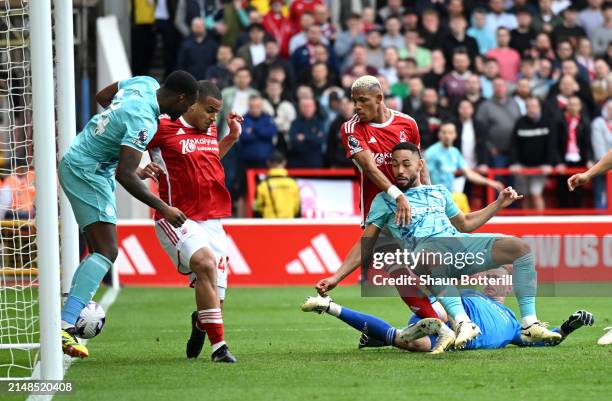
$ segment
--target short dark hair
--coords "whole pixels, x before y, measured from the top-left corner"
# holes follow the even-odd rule
[[[199,98],[204,99],[207,97],[211,97],[218,100],[222,100],[221,92],[217,86],[211,81],[205,80],[199,80],[198,83]]]
[[[244,71],[248,72],[250,76],[251,75],[252,77],[251,70],[247,67],[246,66],[244,67],[238,68],[235,73],[234,75],[236,75],[241,72]]]
[[[265,30],[264,26],[260,23],[253,23],[248,26],[248,32],[252,32],[251,31],[256,29],[262,32],[265,32]]]
[[[400,142],[392,148],[392,152],[390,153],[393,153],[400,150],[407,150],[417,154],[421,159],[421,154],[420,150],[417,145],[414,144],[410,142]]]
[[[192,96],[196,96],[198,91],[198,84],[195,78],[189,73],[185,71],[181,70],[177,70],[168,75],[163,85],[166,90],[173,92],[177,94],[184,94]]]
[[[270,156],[267,161],[269,164],[274,165],[285,163],[287,161],[286,158],[280,151],[276,150]]]

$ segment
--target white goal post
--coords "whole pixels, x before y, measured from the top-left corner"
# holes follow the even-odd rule
[[[64,375],[64,358],[61,350],[60,331],[61,293],[69,290],[71,279],[79,259],[79,243],[77,225],[66,197],[61,193],[58,201],[57,161],[65,153],[76,133],[74,68],[73,15],[73,0],[54,0],[54,10],[50,0],[0,0],[0,177],[0,241],[0,380],[62,380]],[[18,195],[6,182],[22,186]],[[60,204],[61,220],[57,217]]]

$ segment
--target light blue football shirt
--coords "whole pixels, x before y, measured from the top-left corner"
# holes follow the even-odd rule
[[[432,184],[440,184],[445,186],[450,191],[452,191],[453,184],[455,177],[455,172],[458,170],[463,170],[465,167],[465,161],[460,151],[456,147],[452,146],[448,148],[444,147],[441,142],[439,142],[429,147],[424,153],[424,157],[426,161]]]
[[[405,240],[412,238],[445,237],[455,236],[459,233],[449,220],[456,216],[460,211],[452,199],[451,193],[443,185],[422,185],[417,187],[407,189],[404,193],[407,197],[411,207],[411,213],[412,219],[410,224],[402,227],[397,226],[394,222],[396,211],[396,201],[385,192],[381,192],[374,198],[367,218],[366,225],[373,224],[380,228],[387,226],[394,238]]]
[[[156,80],[147,76],[138,76],[119,82],[119,90],[114,97],[111,104],[105,110],[91,118],[85,127],[75,138],[66,154],[65,158],[72,166],[108,175],[114,174],[118,161],[121,146],[125,145],[140,151],[144,151],[156,132],[160,110],[156,97],[156,93],[160,86]]]

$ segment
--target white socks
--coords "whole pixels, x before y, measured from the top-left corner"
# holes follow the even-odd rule
[[[526,316],[523,316],[521,319],[521,324],[523,328],[526,328],[537,322],[538,320],[536,316],[537,315],[530,315]]]
[[[330,302],[329,309],[328,307],[327,313],[336,317],[340,317],[339,316],[342,310],[342,307],[339,305],[333,302]]]

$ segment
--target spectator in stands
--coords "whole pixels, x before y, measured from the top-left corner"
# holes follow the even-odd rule
[[[184,40],[179,51],[177,64],[178,68],[186,71],[192,74],[197,80],[201,80],[205,79],[207,70],[216,63],[217,52],[219,45],[214,39],[207,35],[203,18],[195,17],[191,23],[191,36]]]
[[[465,99],[469,101],[472,105],[475,111],[477,110],[481,103],[485,100],[482,95],[481,82],[479,76],[475,74],[471,74],[466,81],[466,88]]]
[[[426,48],[433,49],[443,48],[445,39],[448,35],[448,30],[445,26],[440,24],[440,18],[437,10],[432,8],[428,8],[422,12],[422,24],[421,37],[423,41],[422,45]]]
[[[545,206],[544,199],[542,195],[546,179],[545,175],[524,175],[520,170],[524,167],[541,167],[544,174],[552,172],[552,166],[556,164],[555,137],[554,125],[551,123],[551,119],[543,114],[539,99],[535,97],[529,97],[526,101],[526,115],[519,118],[513,131],[509,157],[510,169],[516,172],[515,181],[518,192],[526,196],[522,207],[544,210]]]
[[[544,58],[537,60],[536,66],[537,64],[537,76],[541,83],[540,93],[543,100],[548,96],[548,95],[552,86],[553,86],[556,81],[557,72],[555,72],[552,66],[552,62],[548,59]]]
[[[562,18],[554,13],[552,7],[552,0],[539,0],[538,4],[539,6],[539,14],[534,18],[533,23],[533,27],[536,32],[541,32],[550,33],[553,31],[554,27],[562,23]]]
[[[360,19],[361,31],[365,33],[369,32],[370,30],[378,27],[376,23],[376,13],[373,7],[365,7],[361,15]]]
[[[216,60],[217,59],[216,64],[209,67],[206,72],[206,80],[210,80],[222,90],[226,87],[229,86],[232,80],[232,74],[229,68],[229,64],[233,58],[233,52],[230,46],[224,45],[220,45],[217,50]]]
[[[292,36],[289,41],[289,54],[290,56],[300,47],[307,43],[307,33],[310,28],[315,24],[314,15],[310,12],[304,12],[300,17],[300,29],[295,32]]]
[[[521,116],[525,116],[527,112],[526,106],[526,102],[529,97],[531,97],[531,93],[530,84],[529,80],[525,78],[522,78],[518,80],[515,90],[513,98],[517,104],[519,108]]]
[[[438,137],[438,131],[443,121],[450,121],[452,118],[452,114],[438,104],[438,94],[436,90],[428,88],[423,91],[422,104],[421,108],[415,113],[418,117],[414,117],[417,122],[423,121],[426,125],[418,126],[421,139],[421,147],[426,148],[437,141]]]
[[[246,29],[241,30],[239,34],[235,44],[235,48],[238,49],[249,41],[249,34],[248,27],[257,24],[261,26],[264,33],[264,41],[267,35],[263,26],[263,16],[255,9],[250,7],[247,8],[248,14],[248,21],[246,25]]]
[[[558,69],[561,69],[562,63],[566,60],[574,60],[574,49],[569,40],[559,40],[556,49],[557,58],[554,62],[553,66]],[[588,72],[582,66],[578,66],[580,75],[583,80],[588,80]]]
[[[532,15],[537,15],[538,11],[537,7],[535,5],[536,1],[532,0],[512,0],[512,6],[508,10],[509,13],[517,15],[520,10],[526,10]]]
[[[291,125],[289,136],[289,165],[293,168],[320,168],[324,166],[323,157],[323,148],[326,140],[323,128],[323,121],[316,113],[316,104],[314,99],[305,97],[298,102],[299,107],[298,116]]]
[[[310,14],[313,18],[312,23],[314,23],[314,15],[315,7],[319,4],[324,4],[324,0],[295,0],[291,2],[289,9],[289,18],[293,28],[293,32],[297,32],[301,29],[303,33],[308,27],[304,27],[302,17],[305,14]],[[292,52],[291,47],[289,52]]]
[[[226,119],[230,111],[243,115],[248,111],[249,105],[249,99],[254,95],[258,94],[257,90],[251,87],[251,74],[249,69],[245,67],[236,70],[233,81],[235,85],[225,88],[222,92],[223,104],[217,118],[217,127],[220,139],[224,137],[227,129]],[[266,158],[262,160],[265,162]]]
[[[524,56],[527,50],[531,48],[536,38],[536,33],[532,26],[533,16],[527,8],[522,8],[517,10],[517,16],[518,26],[511,31],[511,39],[509,45],[512,48],[517,51],[520,56]]]
[[[412,115],[415,111],[421,108],[422,102],[422,98],[423,92],[425,88],[422,81],[418,76],[413,76],[408,81],[409,94],[407,98],[402,100],[402,112],[406,114]]]
[[[602,115],[594,120],[591,127],[591,139],[593,151],[594,162],[598,162],[612,147],[612,100],[608,100],[602,110]],[[607,209],[607,198],[606,175],[601,175],[593,179],[594,201],[594,208]]]
[[[277,41],[279,48],[280,56],[286,59],[290,56],[289,51],[289,41],[293,33],[289,19],[283,15],[283,0],[270,0],[270,11],[264,16],[262,24],[269,35]]]
[[[547,101],[549,109],[553,115],[561,113],[565,111],[570,97],[575,95],[581,97],[584,103],[587,107],[582,109],[586,113],[591,114],[591,110],[590,107],[593,107],[591,95],[587,84],[584,82],[582,88],[575,76],[568,74],[564,74],[558,82],[551,87]]]
[[[606,61],[602,59],[597,59],[594,65],[595,75],[591,83],[591,89],[595,102],[597,106],[602,106],[608,98],[612,98],[612,72],[610,71],[610,67]]]
[[[576,60],[578,64],[584,68],[587,72],[589,81],[595,77],[595,60],[593,56],[592,47],[590,40],[585,37],[579,39],[576,55]]]
[[[416,60],[409,58],[410,59],[400,60],[396,63],[397,81],[390,86],[391,95],[402,99],[406,98],[409,94],[409,87],[408,82],[411,77],[415,76],[416,68]]]
[[[349,0],[338,0],[329,2],[331,16],[333,24],[337,27],[343,30],[347,28],[348,23],[347,22],[352,15],[360,16],[364,9],[369,7],[370,8],[376,5],[376,0],[363,0],[359,1]],[[358,21],[359,25],[362,22]]]
[[[604,20],[603,24],[593,30],[590,36],[593,46],[594,55],[605,55],[609,51],[610,43],[612,43],[612,2],[606,2],[602,7],[602,9]]]
[[[300,217],[300,209],[301,205],[300,190],[297,183],[293,178],[289,177],[286,168],[287,160],[280,152],[274,152],[267,161],[268,171],[266,177],[258,185],[256,191],[255,208],[256,214],[264,218],[295,218]]]
[[[347,24],[347,29],[338,33],[333,48],[335,55],[340,59],[341,63],[349,56],[354,45],[359,44],[365,44],[365,35],[360,29],[360,16],[357,14],[350,14],[346,22]]]
[[[319,100],[324,91],[335,85],[330,79],[328,65],[322,62],[316,62],[311,68],[309,72],[310,78],[308,83],[312,89],[314,94],[315,99]]]
[[[214,17],[218,10],[217,1],[213,0],[178,0],[174,21],[174,25],[184,38],[187,38],[190,34],[190,29],[193,18],[200,18],[204,19],[213,26],[215,26]],[[216,30],[221,34],[222,34],[224,27],[221,23]]]
[[[243,6],[241,0],[229,0],[224,2],[219,12],[218,11],[214,18],[218,21],[216,27],[220,26],[224,27],[221,32],[216,28],[219,33],[221,43],[228,45],[235,49],[240,35],[250,23],[249,17],[246,10]]]
[[[155,11],[155,30],[161,37],[163,53],[164,71],[164,79],[175,69],[180,41],[180,34],[174,25],[174,21],[177,5],[177,0],[167,0],[165,1],[157,1]]]
[[[304,82],[308,75],[308,71],[311,67],[314,59],[315,46],[323,44],[321,28],[317,25],[312,25],[308,30],[307,42],[295,50],[291,56],[291,63],[296,75],[301,82]]]
[[[384,52],[382,46],[382,36],[380,28],[371,28],[366,34],[366,43],[365,47],[367,56],[368,63],[377,69],[384,68]]]
[[[336,26],[332,24],[330,20],[330,16],[326,4],[319,4],[315,6],[314,12],[315,24],[321,27],[322,35],[326,40],[329,45],[334,42],[336,34]]]
[[[354,106],[352,101],[347,95],[340,100],[341,105],[339,114],[332,122],[328,131],[327,138],[327,142],[325,158],[326,166],[334,168],[346,168],[354,166],[352,160],[346,157],[346,152],[342,144],[341,131],[341,126],[351,118],[354,114]]]
[[[460,208],[465,211],[469,211],[469,204],[464,194],[455,189],[455,176],[457,172],[461,173],[469,181],[475,184],[489,186],[499,191],[504,190],[504,185],[498,181],[491,180],[481,175],[466,165],[464,157],[457,147],[452,146],[457,138],[457,131],[455,125],[449,122],[443,122],[439,129],[438,138],[438,142],[427,148],[424,154],[431,180],[432,185],[443,185],[452,193],[454,193],[453,198]]]
[[[521,58],[519,53],[513,48],[509,47],[510,41],[510,31],[504,27],[500,27],[496,32],[497,44],[497,48],[490,50],[486,55],[490,58],[494,58],[498,61],[499,71],[499,76],[505,80],[512,83],[516,82],[520,68],[520,62]],[[497,2],[502,0],[493,0]]]
[[[402,0],[388,0],[387,5],[381,8],[378,12],[378,17],[379,21],[383,23],[388,20],[392,18],[397,18],[397,19],[401,18],[405,10],[402,4]]]
[[[480,85],[482,90],[482,94],[484,98],[489,99],[493,96],[493,82],[496,78],[500,77],[499,68],[499,64],[497,59],[488,57],[483,60],[484,68],[483,74],[480,78]]]
[[[453,63],[453,69],[442,78],[439,85],[440,91],[442,95],[447,97],[450,103],[455,104],[459,98],[465,96],[466,92],[466,81],[472,74],[469,69],[470,65],[470,59],[468,53],[462,49],[457,49],[452,57]]]
[[[548,34],[543,32],[537,34],[535,42],[535,46],[530,49],[529,53],[534,59],[545,58],[553,61],[556,57],[554,51],[552,47],[552,43]]]
[[[405,47],[404,37],[401,32],[401,23],[399,17],[389,17],[385,22],[385,27],[386,31],[382,38],[381,44],[383,48],[394,47],[399,50]]]
[[[237,50],[237,55],[245,60],[249,68],[252,69],[260,64],[267,59],[266,48],[264,41],[265,30],[263,25],[256,23],[249,25],[248,32],[249,41],[242,46]]]
[[[506,167],[508,164],[508,156],[513,130],[516,122],[520,116],[520,112],[517,104],[508,94],[507,83],[501,78],[496,78],[493,83],[494,94],[492,98],[485,101],[480,105],[476,113],[476,120],[484,125],[489,133],[488,144],[489,151],[491,155],[491,167]]]
[[[133,0],[133,7],[131,33],[131,56],[132,61],[131,65],[134,75],[148,75],[151,65],[155,43],[154,39],[155,8],[155,4],[144,0]],[[3,48],[8,48],[4,44]]]
[[[367,51],[365,46],[357,44],[353,48],[352,54],[348,61],[347,67],[343,73],[350,75],[356,79],[357,78],[362,75],[371,75],[378,76],[378,70],[370,64],[367,55]]]
[[[269,77],[270,71],[272,68],[279,67],[283,69],[284,73],[284,79],[286,87],[289,91],[293,90],[295,83],[293,68],[290,62],[280,57],[280,49],[277,41],[273,39],[265,39],[265,57],[264,61],[256,66],[253,73],[254,86],[259,90],[263,90]]]
[[[393,46],[389,46],[384,49],[384,64],[383,68],[379,69],[379,74],[385,77],[385,78],[390,85],[395,84],[399,79],[397,70],[397,66],[399,59],[399,54],[397,48]]]
[[[288,139],[288,135],[291,124],[296,117],[296,110],[293,103],[283,98],[283,88],[281,82],[270,78],[267,82],[264,94],[263,107],[264,112],[272,116],[278,131],[278,138],[277,147],[286,153]]]
[[[417,30],[407,30],[404,36],[405,42],[403,47],[399,49],[399,54],[401,59],[406,59],[411,58],[415,60],[417,65],[417,74],[421,75],[427,73],[431,70],[432,58],[432,53],[430,50],[419,45],[419,34]]]
[[[422,77],[425,87],[429,88],[433,88],[437,89],[439,87],[439,83],[443,76],[446,72],[446,60],[442,51],[438,49],[431,51],[431,70]]]
[[[491,31],[486,25],[486,10],[482,8],[476,8],[472,15],[472,22],[471,27],[467,30],[467,34],[475,39],[478,45],[480,55],[481,54],[485,54],[490,50],[496,47],[496,40],[494,31]]]
[[[15,171],[4,180],[4,185],[10,188],[10,193],[12,193],[12,200],[9,217],[13,219],[20,219],[27,220],[33,218],[35,212],[34,207],[34,203],[36,191],[35,184],[35,174],[34,170],[29,168],[28,164],[23,159],[19,159]]]
[[[487,15],[486,21],[486,25],[489,30],[496,33],[498,29],[502,27],[507,29],[509,31],[516,28],[518,25],[518,23],[515,15],[505,12],[503,0],[489,0],[489,7],[490,11]]]
[[[478,121],[474,119],[475,110],[473,104],[468,99],[464,99],[459,102],[457,109],[458,118],[456,124],[458,136],[457,140],[455,144],[459,149],[465,160],[466,166],[470,168],[475,169],[482,173],[487,171],[488,157],[487,141],[488,133],[485,126]]]
[[[248,111],[244,116],[244,120],[242,126],[242,133],[239,140],[239,144],[240,161],[244,164],[246,168],[260,168],[266,166],[266,162],[274,150],[278,130],[271,115],[264,112],[263,109],[262,99],[259,94],[254,94],[249,97],[248,104]]]
[[[557,139],[555,149],[557,153],[556,159],[559,163],[556,169],[562,174],[566,167],[572,167],[587,166],[589,169],[593,164],[590,120],[582,113],[582,102],[578,96],[569,96],[567,103],[567,107],[564,113],[555,121],[555,128],[557,135]],[[570,195],[566,182],[568,177],[558,176],[558,196],[561,207],[565,207],[578,208],[582,206],[582,199],[583,191],[576,189]]]
[[[578,19],[577,18],[578,23],[586,32],[590,36],[594,31],[596,29],[602,25],[604,21],[602,7],[603,0],[588,0],[588,7],[579,12]]]
[[[405,8],[402,18],[402,26],[404,31],[417,31],[419,28],[419,16],[414,8]]]
[[[578,43],[579,38],[587,36],[586,32],[581,26],[577,25],[578,9],[572,5],[563,10],[562,14],[563,18],[563,22],[554,28],[551,36],[556,42],[566,40],[568,40],[575,49]]]
[[[450,32],[443,42],[443,49],[447,61],[452,62],[448,64],[454,64],[453,55],[459,50],[467,54],[469,61],[472,65],[475,63],[476,56],[479,55],[478,45],[475,39],[466,34],[467,20],[461,15],[450,18]],[[453,68],[453,65],[447,65],[447,69]]]
[[[544,83],[542,79],[537,75],[536,71],[535,60],[529,56],[527,56],[522,58],[519,79],[525,79],[529,82],[529,86],[532,94],[533,95],[541,99],[545,98],[548,88]]]

